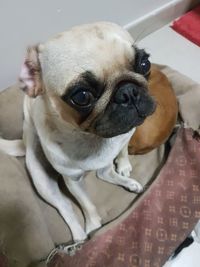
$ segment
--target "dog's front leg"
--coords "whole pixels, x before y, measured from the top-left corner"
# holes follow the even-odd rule
[[[128,142],[123,148],[118,155],[115,160],[116,169],[117,173],[118,173],[123,176],[129,177],[132,170],[132,166],[129,160],[128,151]]]
[[[110,165],[104,168],[97,170],[97,176],[101,179],[106,181],[110,183],[122,186],[131,191],[137,193],[139,193],[143,191],[143,188],[141,184],[135,180],[136,179],[126,177],[119,174],[114,170],[114,168],[113,164]]]
[[[24,138],[26,146],[26,164],[31,176],[36,189],[42,198],[57,209],[68,225],[70,229],[72,234],[73,240],[78,242],[85,240],[87,236],[83,229],[79,223],[77,218],[73,210],[72,205],[69,199],[67,198],[61,193],[56,180],[55,180],[47,174],[44,168],[41,163],[38,159],[36,155],[36,149],[38,145],[38,138],[35,132],[35,130],[32,124],[25,121],[24,124]]]
[[[85,217],[86,225],[86,233],[88,234],[101,226],[101,219],[97,212],[96,208],[92,202],[91,201],[86,191],[85,192],[83,176],[77,179],[70,178],[65,176],[63,176],[66,184],[68,188],[72,194],[78,201],[81,206],[82,209]]]

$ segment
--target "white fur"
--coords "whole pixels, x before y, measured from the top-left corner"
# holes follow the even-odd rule
[[[99,178],[114,184],[121,185],[134,192],[141,192],[142,187],[136,180],[127,177],[130,173],[130,163],[128,162],[127,145],[135,129],[133,129],[129,132],[112,138],[102,138],[90,133],[82,131],[66,121],[62,117],[50,101],[50,95],[53,94],[59,96],[65,93],[68,84],[82,73],[86,71],[90,71],[94,72],[96,76],[111,83],[114,76],[124,72],[130,72],[128,62],[134,58],[133,40],[127,32],[117,25],[103,22],[94,24],[76,27],[69,31],[65,32],[50,40],[46,43],[38,46],[42,79],[41,83],[45,88],[45,94],[37,97],[34,99],[26,96],[24,102],[24,122],[23,137],[26,148],[26,164],[38,193],[49,203],[56,208],[69,226],[75,241],[83,241],[87,236],[87,234],[101,226],[101,219],[95,207],[84,189],[84,176],[87,171],[96,170]],[[37,147],[40,142],[46,157],[53,167],[62,175],[67,186],[70,191],[79,202],[82,208],[85,218],[85,231],[81,226],[72,208],[70,200],[60,192],[59,188],[55,180],[47,174],[36,154]],[[29,82],[31,73],[23,68],[20,77],[22,81]],[[119,153],[120,155],[117,161],[118,165],[117,169],[119,173],[114,170],[113,161]],[[122,166],[124,156],[126,165],[124,171]],[[132,73],[132,76],[137,80],[139,75]],[[139,79],[145,81],[145,79],[140,75]]]
[[[118,156],[115,160],[116,167],[116,171],[121,175],[124,176],[129,177],[132,170],[132,166],[129,160],[128,153],[128,142],[120,152],[118,155]]]
[[[102,138],[87,132],[82,132],[71,127],[63,127],[63,121],[57,118],[56,123],[56,131],[51,130],[51,127],[48,127],[45,123],[45,119],[46,113],[44,108],[43,97],[34,100],[34,104],[32,107],[31,112],[34,124],[37,130],[37,133],[46,156],[54,168],[60,173],[64,175],[68,175],[73,176],[73,172],[79,172],[80,170],[83,172],[91,170],[96,170],[104,167],[111,163],[131,137],[136,129],[132,129],[130,132],[111,138]],[[79,154],[84,153],[85,154],[84,159],[79,159]],[[78,151],[77,156],[72,157]],[[28,97],[26,101],[30,101]]]
[[[64,201],[62,205],[61,197],[56,184],[49,181],[47,175],[35,156],[34,149],[38,140],[38,136],[44,152],[47,158],[52,165],[63,177],[68,188],[77,199],[82,207],[86,221],[86,234],[100,227],[101,223],[101,219],[98,214],[95,207],[92,203],[84,190],[83,184],[82,180],[86,171],[93,170],[97,170],[98,177],[109,182],[123,186],[132,191],[137,192],[141,192],[142,188],[140,184],[134,180],[118,174],[113,170],[113,161],[128,142],[135,130],[134,128],[128,133],[111,138],[101,138],[94,135],[76,130],[72,127],[63,127],[64,123],[61,118],[57,118],[54,123],[56,123],[56,131],[51,129],[45,122],[47,113],[45,111],[44,97],[41,96],[35,99],[31,99],[25,96],[24,109],[25,118],[24,129],[24,139],[27,147],[26,158],[26,162],[36,188],[42,197],[51,204],[56,207],[70,227],[74,240],[79,241],[87,237],[85,236],[72,209],[68,201],[68,208],[65,212],[63,211]],[[84,158],[79,158],[79,153],[76,154],[76,151],[84,152]],[[48,109],[48,116],[52,111]],[[76,219],[76,225],[74,222]]]

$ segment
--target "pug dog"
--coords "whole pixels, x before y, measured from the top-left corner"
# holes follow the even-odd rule
[[[121,27],[115,24],[107,22],[96,23],[78,26],[57,35],[45,43],[34,46],[28,48],[19,79],[21,89],[25,92],[23,138],[26,150],[26,164],[36,189],[42,198],[56,208],[70,228],[73,240],[77,242],[85,240],[88,234],[101,226],[101,219],[94,205],[85,191],[83,185],[83,180],[86,172],[95,170],[98,178],[113,184],[121,186],[133,192],[140,193],[143,189],[140,183],[130,177],[131,166],[128,160],[128,144],[137,126],[142,124],[147,116],[153,113],[155,109],[155,102],[148,92],[147,78],[150,72],[150,66],[149,55],[143,50],[136,47],[130,34]],[[47,159],[56,171],[61,174],[68,189],[80,204],[85,218],[85,229],[82,228],[72,208],[70,200],[62,194],[56,181],[49,177],[36,155],[37,146],[39,142]],[[116,168],[112,161],[116,160]]]

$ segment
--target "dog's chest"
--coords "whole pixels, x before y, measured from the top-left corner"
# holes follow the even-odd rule
[[[54,124],[47,123],[46,112],[42,109],[43,105],[38,108],[37,109],[37,105],[34,105],[33,119],[42,147],[47,158],[52,165],[57,171],[62,170],[74,170],[74,169],[86,171],[91,170],[96,170],[104,167],[110,164],[118,154],[124,146],[130,139],[134,131],[134,129],[128,133],[124,134],[111,138],[102,138],[92,134],[81,132],[79,128],[77,130],[70,126],[65,125],[58,120],[54,120]]]
[[[84,134],[82,135],[74,133],[73,135],[63,137],[62,134],[57,133],[55,134],[51,134],[47,136],[43,137],[39,136],[45,153],[47,157],[51,163],[55,168],[59,165],[65,166],[67,168],[77,168],[86,171],[90,170],[94,170],[105,167],[111,163],[131,137],[132,133],[126,134],[112,138],[101,138]]]

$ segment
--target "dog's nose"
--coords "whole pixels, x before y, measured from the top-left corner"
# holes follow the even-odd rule
[[[133,83],[123,83],[119,85],[114,96],[114,101],[116,104],[123,105],[128,105],[139,102],[140,100],[140,87],[137,85]]]

